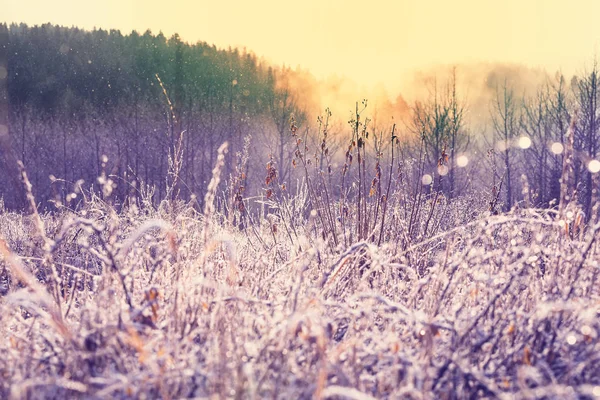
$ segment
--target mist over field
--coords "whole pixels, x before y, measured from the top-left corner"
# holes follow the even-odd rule
[[[12,23],[0,24],[0,357],[0,399],[114,398],[451,399],[600,399],[600,250],[596,241],[600,238],[600,69],[592,51],[568,72],[547,66],[509,61],[434,62],[402,69],[402,79],[387,85],[370,76],[358,82],[352,68],[325,75],[304,65],[289,67],[244,47],[224,47],[158,32]],[[393,71],[358,58],[357,63],[366,75]],[[369,55],[376,42],[356,39]]]

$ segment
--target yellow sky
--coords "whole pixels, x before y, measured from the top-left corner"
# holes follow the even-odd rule
[[[541,66],[554,70],[560,67],[567,73],[586,65],[600,49],[600,0],[356,0],[247,0],[238,1],[216,0],[209,1],[173,0],[166,1],[116,0],[91,1],[83,0],[0,0],[0,21],[34,24],[50,22],[69,26],[115,28],[128,32],[135,29],[141,32],[149,28],[156,32],[160,30],[168,36],[177,31],[185,41],[200,40],[215,44],[219,47],[237,46],[244,47],[275,63],[306,67],[320,79],[335,74],[346,76],[361,84],[370,86],[383,81],[389,89],[396,89],[408,71],[433,65],[478,62],[517,62],[536,67]]]

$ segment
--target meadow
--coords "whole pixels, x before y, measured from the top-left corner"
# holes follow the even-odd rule
[[[112,181],[101,175],[104,195],[79,188],[69,195],[78,207],[63,205],[55,212],[38,212],[25,171],[21,170],[32,213],[0,212],[1,285],[0,290],[0,398],[330,398],[361,399],[384,398],[427,399],[435,398],[590,399],[600,396],[598,244],[600,225],[593,219],[587,224],[576,204],[569,199],[568,167],[563,172],[560,203],[553,210],[519,206],[507,212],[496,210],[494,191],[450,198],[429,185],[408,185],[406,176],[420,176],[419,163],[410,165],[391,160],[389,170],[381,165],[380,185],[361,174],[343,176],[347,195],[330,192],[339,182],[330,182],[299,143],[295,161],[307,174],[294,194],[283,190],[275,163],[266,164],[266,195],[253,205],[241,195],[243,172],[226,177],[222,173],[227,144],[220,146],[203,208],[176,197],[176,179],[171,179],[170,196],[156,206],[149,198],[135,197],[117,207],[109,201]],[[346,156],[348,167],[363,168],[359,128]],[[178,155],[173,153],[170,176],[178,176]],[[250,156],[240,152],[240,166]]]

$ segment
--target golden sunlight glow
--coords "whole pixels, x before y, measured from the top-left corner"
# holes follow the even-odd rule
[[[485,62],[522,63],[529,66],[549,68],[550,72],[562,67],[563,72],[576,72],[591,60],[598,49],[600,33],[597,17],[600,13],[600,0],[574,0],[568,3],[563,0],[400,0],[396,1],[310,0],[290,2],[279,0],[196,1],[116,0],[97,1],[41,0],[4,0],[0,8],[0,21],[34,24],[52,23],[89,29],[94,27],[120,29],[125,32],[150,29],[154,32],[162,31],[168,37],[177,31],[186,42],[204,41],[222,47],[244,47],[274,63],[305,67],[320,79],[335,75],[349,77],[361,85],[373,85],[383,81],[388,89],[400,87],[402,74],[434,65]]]

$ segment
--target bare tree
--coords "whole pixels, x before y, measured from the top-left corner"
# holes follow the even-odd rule
[[[564,149],[567,144],[566,137],[572,117],[573,104],[573,100],[564,77],[562,74],[557,74],[553,82],[548,85],[548,116],[552,125],[552,130],[553,140],[561,145],[554,149],[553,162],[551,177],[550,198],[558,201],[560,198],[560,178],[562,171],[564,159]]]
[[[518,134],[518,109],[514,97],[514,92],[505,79],[501,87],[496,86],[496,99],[493,101],[490,114],[494,130],[494,137],[501,147],[501,156],[505,168],[506,194],[504,208],[508,211],[512,207],[513,201],[513,166],[514,162],[511,148]]]
[[[536,95],[523,99],[523,111],[520,125],[524,132],[531,140],[531,147],[528,151],[531,157],[524,157],[525,173],[529,177],[528,181],[533,195],[532,199],[535,205],[548,206],[550,199],[550,194],[548,189],[551,184],[550,180],[554,177],[551,173],[552,169],[552,155],[550,151],[553,139],[551,121],[549,117],[549,113],[548,98],[549,94],[546,87],[537,91]]]
[[[293,116],[299,126],[305,119],[304,114],[299,110],[296,97],[286,80],[286,76],[282,76],[277,79],[283,82],[281,88],[275,89],[269,99],[269,108],[276,130],[277,137],[274,157],[276,161],[279,172],[279,180],[284,183],[289,177],[292,166],[291,162],[295,144],[290,139],[290,124]],[[271,79],[275,79],[274,74]]]
[[[466,107],[464,103],[459,100],[457,93],[457,89],[456,66],[452,70],[451,80],[449,84],[449,105],[449,121],[450,125],[449,134],[449,161],[450,165],[449,178],[450,188],[449,193],[451,197],[456,195],[456,160],[458,152],[465,149],[469,143],[469,136],[465,129],[465,119]]]
[[[413,111],[412,131],[418,134],[424,145],[430,166],[437,165],[439,175],[448,176],[447,185],[441,185],[441,179],[439,189],[446,191],[450,197],[456,195],[456,173],[455,169],[457,153],[465,149],[469,142],[468,136],[465,130],[465,121],[464,117],[466,109],[463,103],[459,100],[457,91],[456,68],[453,68],[450,79],[442,92],[438,91],[437,81],[434,81],[433,88],[429,99],[424,102],[416,102]]]
[[[587,168],[587,163],[591,160],[597,158],[600,135],[600,108],[598,103],[599,97],[599,70],[597,60],[594,60],[591,70],[584,73],[583,77],[579,79],[575,78],[573,88],[575,92],[576,105],[579,110],[579,114],[578,123],[576,127],[574,142],[575,149],[580,151],[580,157],[577,157],[575,171],[576,177],[576,181],[583,183],[582,190],[580,194],[587,220],[591,217],[592,205],[593,180],[592,173]]]

